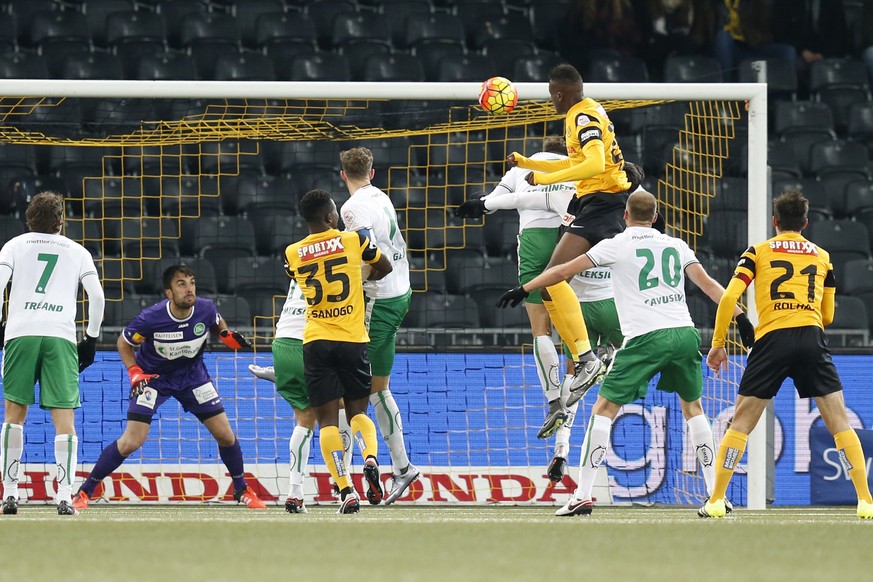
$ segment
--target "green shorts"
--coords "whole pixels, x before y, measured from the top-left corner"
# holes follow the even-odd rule
[[[78,356],[76,344],[65,339],[55,337],[25,336],[12,339],[5,343],[2,366],[3,386],[5,399],[19,404],[30,405],[35,403],[35,384],[39,381],[40,387],[39,405],[44,409],[73,409],[81,407],[79,387]]]
[[[272,349],[276,379],[277,392],[296,410],[304,410],[310,407],[304,372],[303,351],[302,340],[290,338],[278,338],[272,342]]]
[[[519,284],[524,285],[543,272],[548,264],[557,243],[559,228],[527,228],[519,234],[518,254],[519,274]],[[543,302],[540,290],[530,292],[524,302],[541,304]]]
[[[619,346],[624,342],[614,300],[610,298],[598,301],[580,302],[581,307],[591,345],[595,349],[599,347],[604,348],[608,345]],[[568,356],[572,356],[564,343],[564,353]]]
[[[373,376],[390,376],[395,358],[396,338],[397,331],[409,309],[413,291],[409,290],[406,294],[393,298],[375,300],[370,316],[368,354],[371,366],[371,372]]]
[[[664,392],[675,392],[684,402],[693,402],[702,396],[702,376],[699,332],[693,326],[653,331],[631,339],[616,352],[612,367],[600,387],[599,394],[611,402],[623,405],[646,397],[649,382],[658,372],[662,373],[656,388]]]

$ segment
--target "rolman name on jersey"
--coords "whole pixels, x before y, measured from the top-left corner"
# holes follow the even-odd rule
[[[305,245],[298,248],[298,256],[303,262],[339,253],[345,250],[340,237],[333,238]]]
[[[57,312],[63,312],[63,306],[44,302],[25,302],[24,310],[41,310]]]
[[[677,293],[673,294],[656,297],[650,299],[646,299],[645,303],[652,306],[682,301],[684,295]]]
[[[776,302],[772,305],[774,310],[799,310],[814,311],[813,307],[808,304],[795,303],[787,302]]]
[[[819,255],[815,244],[811,242],[807,241],[779,240],[769,241],[770,248],[775,252],[794,254]]]
[[[316,319],[317,318],[329,318],[347,315],[351,314],[353,311],[353,305],[346,305],[347,306],[316,310],[312,310],[310,313],[310,318]]]

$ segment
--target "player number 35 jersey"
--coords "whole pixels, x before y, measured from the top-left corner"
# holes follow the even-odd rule
[[[285,256],[289,274],[294,277],[302,290],[307,302],[306,321],[303,336],[303,344],[316,340],[326,340],[365,343],[370,341],[366,329],[361,267],[361,262],[372,263],[377,262],[383,253],[365,236],[357,232],[342,232],[332,229],[311,235],[286,247]]]

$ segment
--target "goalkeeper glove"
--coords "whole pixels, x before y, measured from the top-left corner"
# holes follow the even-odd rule
[[[497,308],[504,308],[508,306],[515,307],[525,298],[530,294],[524,290],[522,286],[518,286],[504,293],[498,300],[496,304]]]
[[[97,338],[88,336],[86,332],[81,340],[77,345],[79,368],[80,373],[95,362]]]
[[[463,218],[480,218],[488,212],[482,199],[475,199],[466,201],[456,208],[454,212],[456,217]]]
[[[131,398],[135,398],[142,394],[144,390],[150,383],[154,379],[159,377],[159,374],[146,374],[139,365],[135,365],[128,368],[131,387],[129,397]]]
[[[238,332],[227,329],[222,329],[219,335],[220,341],[233,350],[252,347],[250,343],[243,335]]]
[[[735,317],[735,318],[742,343],[747,349],[752,349],[755,342],[755,328],[745,313],[741,313]]]
[[[625,159],[623,169],[624,169],[626,176],[631,185],[627,192],[633,193],[641,184],[645,177],[645,173],[642,167],[626,160]]]

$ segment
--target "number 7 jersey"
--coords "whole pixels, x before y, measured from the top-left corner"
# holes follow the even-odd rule
[[[755,300],[758,319],[755,337],[759,339],[765,334],[776,329],[812,326],[823,328],[822,313],[822,300],[825,293],[835,294],[835,279],[828,252],[809,241],[798,232],[786,232],[761,243],[749,247],[742,255],[733,276],[748,285],[755,279]]]
[[[285,251],[286,264],[290,275],[295,278],[303,292],[307,305],[303,340],[304,344],[314,340],[325,340],[364,343],[370,341],[365,325],[365,315],[361,263],[375,263],[383,253],[365,236],[357,232],[341,232],[332,228],[323,232],[311,234],[302,240],[288,246]]]

